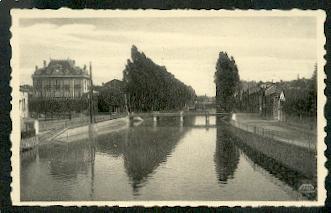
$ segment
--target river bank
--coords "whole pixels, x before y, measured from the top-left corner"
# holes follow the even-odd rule
[[[316,149],[316,142],[308,147],[306,141],[301,140],[301,141],[295,143],[285,134],[280,135],[280,136],[269,134],[266,132],[261,133],[255,126],[240,125],[233,120],[229,122],[224,122],[227,129],[236,137],[251,148],[260,152],[267,156],[272,158],[279,162],[285,166],[304,175],[309,179],[316,180],[317,169]],[[264,126],[264,130],[265,132],[268,126]],[[256,120],[255,123],[259,123]]]
[[[45,145],[56,142],[70,142],[76,138],[78,140],[82,137],[88,137],[89,134],[100,134],[104,132],[117,131],[122,129],[129,125],[129,120],[127,116],[123,117],[124,116],[119,117],[106,118],[108,119],[100,118],[96,119],[96,123],[91,124],[87,121],[83,120],[79,122],[75,120],[71,123],[67,121],[57,121],[57,123],[61,123],[55,125],[48,129],[33,137],[27,138],[22,140],[21,138],[20,151],[26,151],[36,148],[34,147]]]
[[[84,139],[94,135],[98,135],[107,134],[112,132],[119,131],[125,129],[129,127],[129,119],[126,115],[126,117],[119,118],[111,120],[104,121],[92,124],[79,127],[66,129],[66,130],[57,136],[54,140],[58,142],[62,142],[69,143],[75,141]]]

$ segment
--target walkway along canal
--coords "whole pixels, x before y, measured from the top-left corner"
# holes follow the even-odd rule
[[[253,141],[249,138],[241,139],[224,123],[212,116],[208,119],[210,126],[203,127],[205,120],[205,116],[186,116],[182,123],[179,117],[162,117],[155,123],[152,118],[145,119],[140,125],[130,122],[129,126],[118,131],[108,131],[106,127],[100,135],[90,130],[87,137],[68,136],[69,143],[65,140],[39,147],[30,152],[22,152],[21,157],[21,200],[171,200],[296,200],[317,199],[315,194],[303,194],[299,189],[302,184],[313,183],[312,178],[291,168],[248,145]]]
[[[316,149],[317,136],[313,134],[298,132],[290,129],[280,128],[274,124],[270,123],[272,121],[255,118],[254,122],[250,119],[243,119],[239,117],[248,116],[239,114],[239,116],[234,115],[235,119],[224,123],[228,128],[231,133],[243,141],[249,141],[247,145],[256,150],[274,159],[292,169],[303,174],[308,177],[314,179],[316,183],[317,166]],[[250,125],[251,123],[260,125]]]

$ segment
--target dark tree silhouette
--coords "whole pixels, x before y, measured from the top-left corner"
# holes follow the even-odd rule
[[[312,77],[308,79],[303,78],[290,81],[286,81],[279,83],[285,92],[285,96],[286,100],[284,104],[284,108],[285,112],[289,115],[295,115],[307,117],[316,117],[317,115],[317,66],[315,65],[314,71]]]
[[[182,82],[175,78],[173,74],[169,73],[165,67],[156,64],[143,53],[138,51],[137,47],[133,45],[131,49],[131,60],[128,58],[127,64],[123,72],[123,81],[125,84],[125,93],[127,94],[129,107],[129,111],[145,111],[176,110],[181,109],[186,105],[192,102],[196,98],[195,92],[192,87],[186,85]]]
[[[220,52],[219,57],[216,64],[216,70],[214,78],[214,81],[216,85],[216,101],[217,111],[232,112],[235,101],[234,95],[239,85],[239,77],[238,70],[237,66],[233,57],[229,57],[226,52]]]

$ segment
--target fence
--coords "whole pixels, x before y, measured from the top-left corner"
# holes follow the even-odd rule
[[[316,151],[316,143],[317,135],[312,133],[301,131],[279,131],[272,129],[265,128],[253,125],[247,123],[243,123],[236,121],[232,121],[232,124],[237,127],[248,132],[250,132],[260,136],[280,141],[291,144],[309,149],[311,151]]]
[[[88,116],[82,116],[80,117],[73,118],[70,120],[68,119],[64,120],[40,121],[39,124],[39,130],[41,134],[37,136],[31,135],[31,137],[21,139],[21,150],[24,150],[32,148],[38,145],[46,142],[51,140],[56,136],[66,129],[71,128],[79,127],[87,125],[90,123],[90,117]],[[94,119],[96,123],[100,122],[114,119],[122,117],[126,115],[127,114],[117,114],[113,115],[107,114],[99,114],[94,116]]]
[[[39,128],[40,132],[51,131],[56,131],[57,129],[72,128],[73,128],[86,125],[90,123],[90,118],[91,117],[83,115],[85,116],[76,117],[71,119],[72,120],[67,119],[63,120],[43,121],[41,120],[39,123]],[[95,123],[96,122],[100,122],[108,120],[110,120],[122,117],[126,115],[126,114],[115,114],[109,115],[111,114],[98,114],[94,116]]]

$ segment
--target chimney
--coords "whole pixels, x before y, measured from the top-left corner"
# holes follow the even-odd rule
[[[36,72],[38,70],[38,66],[36,64],[35,68]]]
[[[46,60],[43,60],[43,64],[45,68],[46,66]]]

